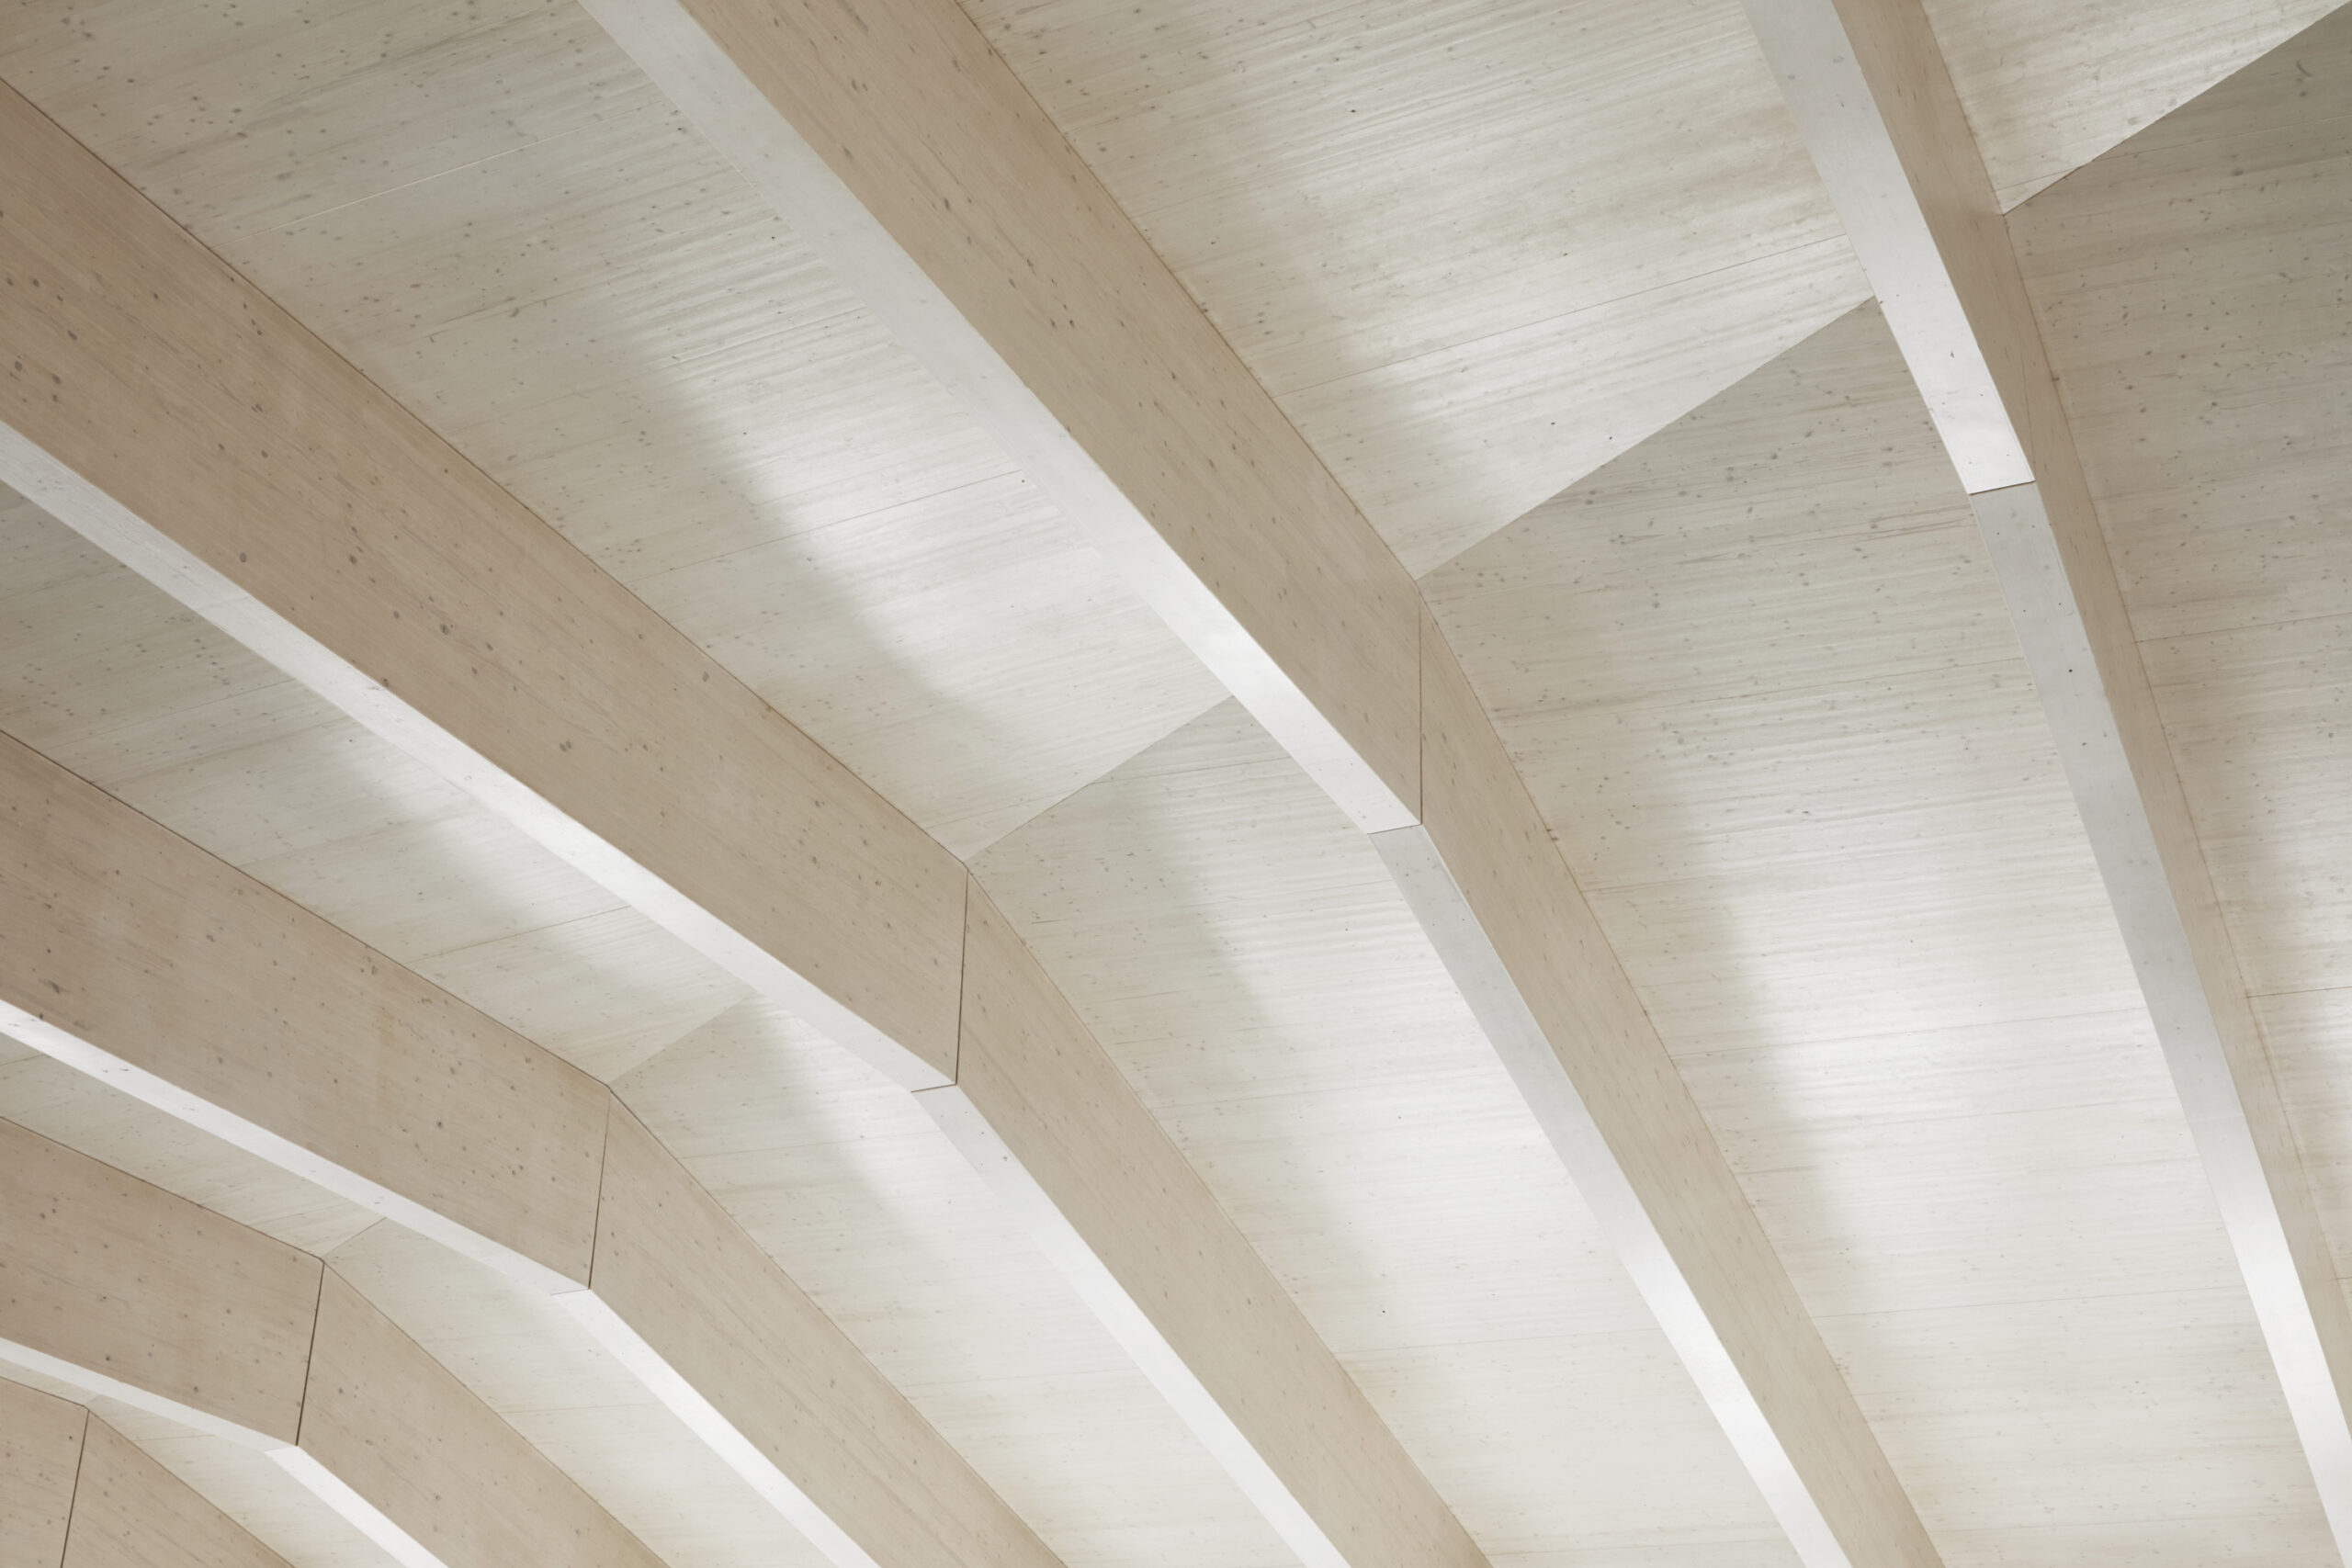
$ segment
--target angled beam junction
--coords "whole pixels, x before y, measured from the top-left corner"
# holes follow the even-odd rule
[[[129,1093],[552,1295],[794,1525],[843,1568],[929,1562],[1053,1568],[1055,1559],[1009,1508],[679,1164],[666,1156],[604,1085],[11,739],[0,739],[0,1029]]]
[[[0,1122],[0,1358],[97,1395],[108,1396],[264,1453],[408,1568],[490,1568],[528,1559],[569,1568],[660,1568],[660,1560],[320,1259],[13,1124]]]
[[[2157,708],[2008,231],[1929,21],[1917,0],[1747,0],[1748,14],[1976,513],[2147,1005],[2339,1549],[2352,1559],[2352,1326]]]
[[[57,1568],[62,1562],[89,1416],[84,1406],[13,1382],[0,1381],[0,1562],[6,1568]]]
[[[969,874],[952,855],[17,95],[0,95],[0,479],[584,871],[716,962],[917,1091],[987,1173],[1013,1161],[1023,1188],[1049,1205],[1048,1253],[1086,1258],[1080,1286],[1153,1380],[1311,1568],[1478,1563],[1478,1549],[1085,1031],[1065,1033],[1062,1052],[1003,1059],[1022,1102],[1054,1115],[1004,1120],[960,1087],[961,1003],[975,983],[1036,988],[1041,1010],[1068,1007],[1023,952],[994,978],[967,972]],[[1418,765],[1413,734],[1374,728],[1362,741],[1317,743],[1374,821],[1397,821]],[[1373,657],[1329,645],[1359,707],[1416,677],[1410,617],[1364,631]],[[1394,563],[1377,539],[1323,539],[1327,558],[1293,558],[1268,604],[1358,575],[1399,591]],[[1259,654],[1234,650],[1303,733],[1332,730],[1334,705],[1283,696]],[[1080,1164],[1045,1130],[1082,1111],[1114,1132]],[[1196,1257],[1133,1247],[1134,1235],[1166,1229],[1194,1238]],[[1266,1391],[1252,1368],[1296,1370],[1296,1389]],[[1295,497],[1270,492],[1254,503],[1261,517],[1286,516]],[[1098,1193],[1128,1190],[1138,1206],[1106,1213]],[[1185,602],[1213,628],[1224,613],[1197,592]]]
[[[84,1405],[16,1383],[0,1381],[0,1562],[6,1568],[287,1568],[283,1559]]]
[[[593,14],[1092,540],[1380,850],[1807,1567],[1934,1563],[1934,1549],[1419,596],[1416,584],[1158,255],[955,2],[761,6],[746,0],[585,0]]]

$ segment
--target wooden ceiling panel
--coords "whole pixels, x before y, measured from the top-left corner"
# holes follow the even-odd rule
[[[313,330],[950,847],[974,850],[1214,703],[1221,692],[953,401],[795,242],[729,164],[684,126],[586,17],[569,5],[422,10],[390,0],[334,9],[273,0],[238,28],[192,0],[148,0],[90,10],[43,5],[20,13],[0,48],[0,73]],[[155,62],[153,40],[186,30],[208,47]],[[285,73],[290,54],[296,85],[258,103],[254,84]],[[158,77],[133,90],[119,81],[152,66]]]
[[[0,508],[6,549],[29,565],[27,586],[0,599],[0,728],[594,1074],[615,1077],[741,998],[746,989],[463,795],[177,605],[27,502]]]
[[[1447,558],[1793,344],[1868,294],[1736,5],[1698,0],[1648,6],[1372,0],[1273,11],[1217,0],[1138,7],[1108,0],[989,0],[968,7],[999,50],[1414,571]]]
[[[76,1474],[87,1417],[84,1408],[22,1384],[0,1380],[0,1562],[11,1568],[52,1568],[62,1561],[74,1495]]]
[[[1495,1559],[1552,1565],[1611,1552],[1644,1563],[1792,1562],[1793,1557],[1363,836],[1237,705],[1223,705],[993,847],[975,866],[988,887],[1479,1543]]]
[[[1274,1568],[1295,1562],[975,1172],[913,1100],[797,1021],[754,998],[710,1021],[616,1085],[624,1100],[1072,1568],[1181,1562],[1209,1568]]]
[[[1923,0],[2003,209],[2012,208],[2176,109],[2341,5],[2341,0],[2236,0],[2224,6],[2203,0]]]
[[[259,231],[584,128],[650,99],[643,82],[600,42],[598,30],[571,6],[520,0],[356,7],[333,0],[291,0],[256,7],[230,0],[102,0],[95,6],[43,3],[14,7],[0,27],[0,75],[127,170],[185,225],[216,248]]]
[[[1949,1563],[2068,1560],[2196,1563],[2216,1517],[2285,1562],[2327,1542],[2315,1500],[1965,498],[1875,308],[1860,310],[1427,581],[1432,603]]]
[[[610,1356],[555,1302],[399,1226],[384,1223],[340,1247],[329,1258],[332,1267],[535,1447],[581,1484],[670,1568],[820,1568],[826,1560]]]
[[[2341,433],[2352,421],[2352,335],[2344,307],[2344,262],[2352,230],[2352,16],[2339,12],[2010,215],[2010,222],[2228,927],[2274,1062],[2339,1271],[2352,1274],[2352,1154],[2345,1136],[2352,1034],[2352,547],[2341,501],[2352,470]]]
[[[265,1454],[219,1437],[195,1432],[163,1416],[78,1388],[30,1370],[10,1366],[6,1381],[85,1407],[296,1568],[397,1568],[395,1560]]]
[[[323,1253],[359,1234],[377,1220],[376,1214],[7,1037],[0,1035],[0,1116],[306,1251]]]

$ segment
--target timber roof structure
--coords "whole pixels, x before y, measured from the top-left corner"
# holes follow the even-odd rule
[[[2300,0],[17,0],[0,16],[0,1568],[2343,1568],[2352,1527],[2352,7]]]

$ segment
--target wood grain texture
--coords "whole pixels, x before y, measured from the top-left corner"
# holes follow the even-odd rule
[[[553,1298],[397,1225],[378,1225],[332,1253],[328,1265],[545,1457],[581,1486],[670,1568],[826,1568],[826,1560],[809,1540],[741,1476],[700,1433],[680,1421],[638,1373],[584,1328],[575,1314],[582,1292]]]
[[[0,1126],[0,1339],[200,1414],[209,1419],[285,1443],[294,1442],[303,1407],[304,1378],[321,1271],[317,1259],[9,1123]]]
[[[2331,0],[2243,0],[2222,6],[2191,0],[1924,0],[2001,207],[2007,211],[2167,116],[2337,7]]]
[[[1483,1556],[1276,1280],[1158,1124],[1012,927],[976,885],[971,899],[962,1057],[954,1090],[989,1125],[1090,1255],[1294,1501],[1341,1562],[1360,1565],[1483,1562]]]
[[[1385,547],[1367,533],[1363,536],[1367,542],[1364,547],[1367,559],[1374,562],[1386,561],[1392,582],[1404,582],[1400,573],[1396,572],[1392,559],[1388,558]],[[756,824],[752,824],[745,827],[742,837],[748,840],[772,840],[779,836]],[[1376,683],[1383,694],[1393,694],[1398,691],[1409,691],[1410,682],[1408,678],[1400,684],[1384,680]],[[1281,423],[1278,415],[1274,415],[1270,428],[1277,430],[1282,435],[1288,436],[1287,426]],[[1301,570],[1312,572],[1323,570],[1322,564],[1308,561]],[[739,868],[736,857],[730,856],[729,862],[729,875],[736,874]],[[404,695],[413,696],[415,683],[412,682],[399,688]],[[646,814],[659,817],[662,813],[653,809],[650,802],[646,802]],[[1336,657],[1345,658],[1351,657],[1343,648]],[[824,900],[820,898],[813,898],[808,901],[812,904],[821,904]],[[1410,627],[1407,626],[1405,636],[1408,643],[1410,638]],[[941,1064],[937,1058],[932,1058],[934,1068]],[[806,998],[792,998],[797,1006]],[[1209,333],[1206,341],[1214,342],[1214,333]],[[1405,591],[1409,593],[1409,582],[1404,583]],[[650,701],[660,701],[659,696],[647,698]],[[1321,482],[1329,489],[1328,479]],[[419,705],[429,707],[431,704],[425,703]],[[1202,326],[1200,330],[1206,333],[1206,326]],[[1013,90],[1017,96],[1018,90],[1016,85]],[[527,724],[519,727],[528,728]],[[649,748],[649,750],[658,750],[658,748]],[[896,897],[895,889],[891,896]],[[885,876],[884,881],[890,880]],[[1177,297],[1181,299],[1181,291]],[[1191,310],[1188,304],[1186,309]],[[1193,319],[1196,319],[1196,313]]]
[[[1565,1116],[1531,1093],[1555,1143],[1806,1562],[1937,1564],[1939,1558],[1632,985],[1441,629],[1432,618],[1423,633],[1426,831],[1474,924],[1566,1076],[1584,1117]]]
[[[422,14],[402,0],[130,1],[93,14],[66,0],[34,0],[0,20],[0,75],[948,848],[966,854],[1220,698],[1214,681],[982,431],[576,6],[513,0]]]
[[[22,1375],[35,1386],[91,1411],[93,1420],[104,1422],[295,1568],[395,1568],[396,1561],[288,1472],[279,1453],[221,1438],[164,1415],[92,1392],[87,1386],[27,1371]]]
[[[1283,1542],[1139,1370],[1137,1364],[922,1106],[801,1021],[756,998],[706,1025],[616,1086],[616,1092],[738,1223],[846,1331],[857,1347],[1066,1563],[1145,1564],[1173,1558],[1206,1568],[1255,1568],[1289,1560]]]
[[[163,1078],[165,1107],[331,1185],[339,1179],[362,1200],[380,1182],[398,1217],[542,1291],[588,1283],[707,1399],[724,1402],[776,1462],[822,1499],[817,1530],[839,1506],[861,1533],[910,1552],[910,1536],[938,1532],[922,1550],[995,1562],[1011,1550],[1053,1560],[828,1321],[639,1129],[620,1142],[629,1166],[606,1180],[608,1091],[583,1075],[12,741],[0,739],[7,768],[8,891],[26,949],[19,994],[63,1040],[23,1031],[102,1078],[118,1060]],[[698,1315],[693,1303],[718,1287],[677,1255],[645,1262],[642,1249],[681,1241],[660,1222],[628,1223],[663,1208],[715,1225],[693,1237],[729,1288],[723,1321]],[[764,1377],[747,1382],[736,1334],[759,1334],[772,1354]],[[906,1507],[909,1475],[933,1488],[930,1508]],[[589,1272],[601,1213],[605,1263]]]
[[[2352,1201],[2342,1128],[2346,1003],[2352,1000],[2352,907],[2340,874],[2346,832],[2340,780],[2352,758],[2346,536],[2335,516],[2352,344],[2338,308],[2346,193],[2352,190],[2352,19],[2335,15],[2013,214],[2009,220],[2162,716],[2341,1276],[2352,1253]]]
[[[2344,1279],[2347,1232],[2340,1116],[2346,985],[2342,866],[2347,611],[2346,544],[2331,497],[2340,485],[2347,339],[2341,303],[2345,198],[2352,185],[2352,24],[2339,12],[2011,215],[2012,231],[2163,728],[2211,882],[2212,911],[2233,951],[2284,1110],[2280,1141],[2299,1155],[2321,1235],[2319,1277]],[[2343,1292],[2321,1283],[2320,1316]]]
[[[1000,438],[1075,515],[1107,515],[1124,504],[1173,552],[1173,562],[1114,532],[1104,547],[1154,605],[1362,828],[1390,831],[1413,826],[1419,796],[1400,783],[1431,764],[1426,733],[1418,760],[1400,763],[1392,747],[1396,730],[1426,731],[1425,671],[1396,669],[1389,649],[1420,642],[1419,597],[1354,506],[1324,499],[1329,476],[1181,286],[989,45],[954,8],[837,16],[805,7],[763,16],[690,2],[600,6],[598,16],[871,302],[972,406],[994,410]],[[1803,1366],[1770,1398],[1774,1416],[1817,1429],[1829,1446],[1801,1461],[1807,1483],[1781,1489],[1799,1514],[1838,1513],[1838,1525],[1805,1527],[1828,1562],[1841,1533],[1857,1548],[1924,1562],[1932,1552],[1783,1280],[1756,1346],[1795,1332]],[[1072,1205],[1023,1132],[1006,1145],[1067,1216]],[[1231,656],[1237,637],[1287,677],[1279,703]],[[1605,966],[1630,998],[1603,945],[1561,931],[1558,955]],[[1708,1141],[1688,1105],[1657,1152],[1691,1153]],[[1500,770],[1476,786],[1525,797],[1499,746],[1488,745],[1477,764]],[[1634,1177],[1646,1201],[1669,1201],[1675,1181],[1664,1162]],[[1006,1133],[992,1101],[959,1066],[956,1089],[1000,1134]],[[1753,1225],[1724,1249],[1745,1266],[1772,1262]],[[1638,1140],[1643,1106],[1629,1099],[1607,1106],[1613,1130]],[[1367,661],[1354,677],[1336,681],[1328,648],[1347,646]],[[1710,1312],[1737,1311],[1741,1285],[1705,1286]],[[1819,1405],[1800,1409],[1804,1378],[1829,1374]],[[1216,1404],[1237,1415],[1217,1378],[1193,1365]],[[1125,389],[1103,378],[1112,367],[1149,367]],[[1806,1484],[1848,1491],[1828,1504],[1805,1496]],[[1094,1226],[1079,1223],[1094,1256],[1107,1261]],[[1479,844],[1478,852],[1519,855],[1522,845]],[[1387,787],[1377,799],[1363,788],[1366,769]],[[1288,1476],[1273,1491],[1306,1496]],[[870,90],[888,81],[902,104]],[[1326,1526],[1342,1551],[1360,1548]],[[1555,1030],[1584,1021],[1555,1013]],[[1261,1444],[1254,1457],[1284,1469]]]
[[[870,1045],[884,1065],[919,1082],[942,1077],[952,1054],[959,870],[945,852],[736,680],[11,92],[0,103],[0,123],[17,148],[0,238],[16,286],[5,292],[11,480],[166,587],[265,648],[329,695],[627,891],[755,983],[776,986]],[[755,841],[792,871],[762,873],[739,850]]]
[[[2230,937],[2010,236],[1935,34],[1918,0],[1818,0],[1818,4],[1750,7],[1760,35],[1974,507],[2211,1182],[2341,1550],[2352,1553],[2352,1328],[2233,943]]]
[[[331,1269],[326,1270],[318,1300],[317,1331],[301,1421],[301,1449],[450,1568],[492,1568],[526,1560],[571,1568],[658,1568],[660,1560]]]
[[[1112,0],[987,0],[968,7],[990,40],[1409,569],[1422,574],[1719,390],[1868,294],[1760,61],[1721,0],[1659,6],[1555,5],[1538,0],[1354,0],[1272,12],[1243,0],[1175,0],[1141,9]]]
[[[286,1561],[104,1421],[94,1418],[89,1422],[74,1497],[73,1527],[62,1568],[286,1568]]]
[[[1365,821],[1390,827],[1415,810],[1412,583],[1395,557],[974,24],[954,3],[853,9],[617,0],[593,12],[1065,511],[1195,653]]]
[[[1948,1566],[2102,1560],[2195,1568],[2248,1550],[2286,1562],[2329,1560],[2322,1517],[1981,534],[1893,339],[1866,309],[1432,577],[1431,600],[1556,840]]]
[[[1224,1209],[1476,1540],[1498,1560],[1584,1555],[1647,1564],[1795,1563],[1794,1554],[1617,1254],[1376,850],[1238,705],[1227,703],[990,849],[974,872]]]
[[[89,1048],[106,1060],[74,1064],[105,1077],[107,1062],[122,1064],[350,1176],[348,1197],[377,1188],[561,1278],[584,1282],[591,1250],[605,1092],[593,1079],[12,739],[0,740],[0,941],[12,954],[0,1001],[64,1038],[28,1030],[58,1049]]]
[[[63,1559],[88,1417],[83,1406],[13,1382],[0,1381],[0,1563],[8,1568],[60,1568]]]
[[[615,1104],[592,1286],[596,1295],[763,1454],[862,1551],[876,1562],[1056,1563],[1056,1558],[626,1108]]]
[[[10,591],[0,594],[0,729],[598,1077],[616,1075],[749,991],[745,987],[481,805],[158,590],[27,501],[0,503],[0,549],[10,560]]]

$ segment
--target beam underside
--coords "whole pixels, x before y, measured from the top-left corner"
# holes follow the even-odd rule
[[[182,1568],[287,1568],[283,1559],[152,1457],[83,1405],[10,1382],[0,1381],[0,1568],[141,1568],[164,1562]]]
[[[918,1560],[1052,1565],[1052,1556],[823,1314],[674,1161],[640,1155],[629,1116],[605,1087],[13,739],[0,736],[0,1026],[54,1057],[443,1243],[558,1301],[794,1525],[843,1568]],[[695,1214],[701,1298],[677,1288],[669,1261],[616,1246],[615,1223],[647,1207]],[[729,1354],[725,1330],[696,1309],[713,1303],[777,1350],[756,1367]],[[364,1111],[354,1111],[349,1087],[365,1085]]]
[[[407,1568],[491,1568],[528,1556],[560,1568],[659,1568],[657,1560],[560,1471],[320,1259],[13,1124],[0,1122],[0,1359],[264,1454]]]
[[[2175,1085],[2340,1552],[2352,1561],[2352,1326],[2167,740],[2013,245],[1932,28],[1917,0],[1747,0],[1749,16],[1975,512]]]
[[[16,198],[0,207],[0,243],[37,288],[0,297],[11,354],[0,472],[51,513],[673,931],[911,1089],[944,1088],[956,1065],[968,876],[955,859],[24,103],[0,98],[0,130],[45,155],[9,161]],[[1201,1434],[1280,1515],[1275,1526],[1308,1562],[1378,1568],[1393,1560],[1476,1562],[1476,1550],[1369,1406],[1343,1400],[1257,1401],[1247,1378],[1188,1375],[1217,1405]],[[1096,1269],[1118,1289],[1114,1327],[1149,1333],[1148,1365],[1214,1363],[1233,1342],[1328,1384],[1340,1370],[1269,1271],[1195,1179],[1159,1189],[1173,1223],[1211,1242],[1220,1291],[1177,1314],[1165,1306],[1197,1264],[1129,1250],[1125,1269]],[[221,1118],[218,1098],[96,1059],[35,1015],[30,1042],[385,1212],[509,1267],[516,1257],[419,1197],[429,1170],[393,1181],[361,1163],[322,1160],[266,1117]],[[623,1356],[741,1469],[753,1449],[712,1427],[709,1411],[641,1354]],[[1124,1128],[1118,1156],[1165,1138],[1116,1074],[1091,1109]],[[1038,1150],[1067,1180],[1037,1182],[1060,1212],[1104,1183]],[[799,1523],[825,1534],[772,1464],[753,1483]],[[1089,1233],[1056,1219],[1101,1264],[1138,1220]],[[1047,1102],[1079,1091],[1051,1061],[1023,1092]],[[994,1144],[1024,1163],[1031,1152],[1000,1131]],[[576,1255],[554,1266],[576,1285]]]
[[[589,8],[924,364],[942,378],[1352,819],[1410,861],[1512,855],[1514,865],[1457,863],[1446,878],[1399,878],[1473,1001],[1507,990],[1480,1021],[1504,1035],[1532,1019],[1549,1057],[1503,1051],[1564,1159],[1592,1182],[1631,1184],[1631,1204],[1594,1195],[1595,1209],[1645,1291],[1771,1506],[1809,1565],[1935,1562],[1933,1548],[1606,945],[1589,936],[1589,913],[1498,743],[1476,746],[1480,771],[1460,796],[1517,819],[1499,836],[1448,821],[1430,801],[1430,667],[1453,664],[1412,581],[1135,228],[959,9],[941,3],[859,17],[758,11],[728,0],[594,0]],[[1596,1019],[1636,1052],[1641,1070],[1620,1076],[1590,1043]],[[1495,936],[1532,908],[1555,917],[1532,944]],[[1419,649],[1412,672],[1378,661],[1398,647]],[[1464,718],[1493,741],[1474,697]],[[1459,919],[1425,896],[1442,886]],[[1396,736],[1411,737],[1409,765],[1395,755]],[[1579,977],[1565,990],[1554,982],[1562,963]]]

